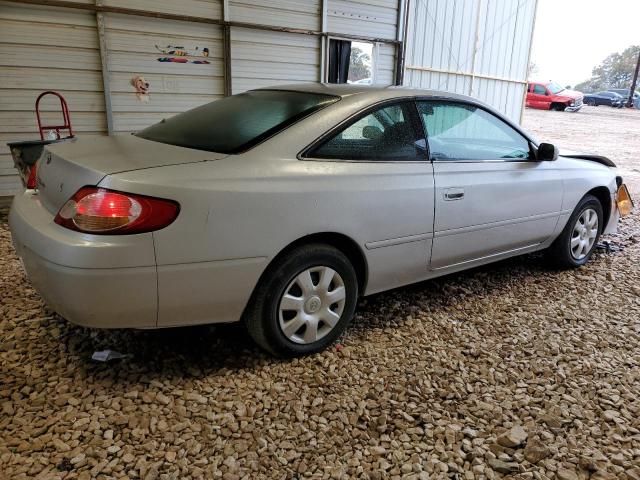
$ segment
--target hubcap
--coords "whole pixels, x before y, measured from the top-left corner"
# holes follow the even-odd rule
[[[594,209],[588,208],[581,213],[574,226],[570,242],[571,253],[574,259],[581,260],[585,258],[590,252],[594,245],[597,236],[598,228],[598,217],[597,213]]]
[[[280,300],[278,309],[280,330],[290,341],[300,344],[309,344],[319,340],[328,334],[336,326],[342,315],[345,306],[346,292],[342,277],[335,270],[325,266],[317,266],[301,271],[286,287]]]

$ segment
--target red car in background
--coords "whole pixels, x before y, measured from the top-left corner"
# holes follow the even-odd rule
[[[581,109],[583,105],[583,93],[566,89],[553,82],[529,82],[527,90],[526,101],[526,107],[562,111],[577,111]]]

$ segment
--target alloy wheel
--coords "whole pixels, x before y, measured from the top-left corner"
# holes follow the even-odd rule
[[[570,241],[570,247],[572,255],[575,260],[582,260],[591,252],[598,234],[598,214],[593,208],[586,208],[580,215],[574,225]]]

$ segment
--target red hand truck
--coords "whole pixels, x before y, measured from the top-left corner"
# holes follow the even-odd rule
[[[44,131],[55,131],[56,139],[69,138],[74,137],[73,133],[70,118],[68,106],[66,101],[62,95],[54,91],[45,91],[38,96],[36,102],[36,112],[38,127],[41,139],[41,140],[45,140]],[[41,99],[47,95],[53,95],[59,98],[63,119],[63,125],[42,125],[41,117],[39,108]],[[68,134],[65,138],[61,136],[60,130],[68,130]]]

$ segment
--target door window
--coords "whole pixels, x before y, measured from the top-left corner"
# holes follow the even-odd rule
[[[546,95],[546,90],[544,86],[540,85],[535,85],[534,88],[534,93],[537,94],[542,95]]]
[[[357,119],[329,139],[311,150],[307,156],[314,158],[372,161],[386,161],[397,160],[402,161],[426,159],[425,142],[424,137],[421,132],[416,131],[412,117],[412,111],[414,107],[412,102],[406,102],[382,107]]]
[[[418,108],[426,133],[432,160],[446,161],[451,160],[470,160],[477,161],[503,159],[507,160],[526,159],[530,157],[530,146],[528,140],[506,123],[492,114],[478,107],[469,104],[440,102],[418,101]]]

